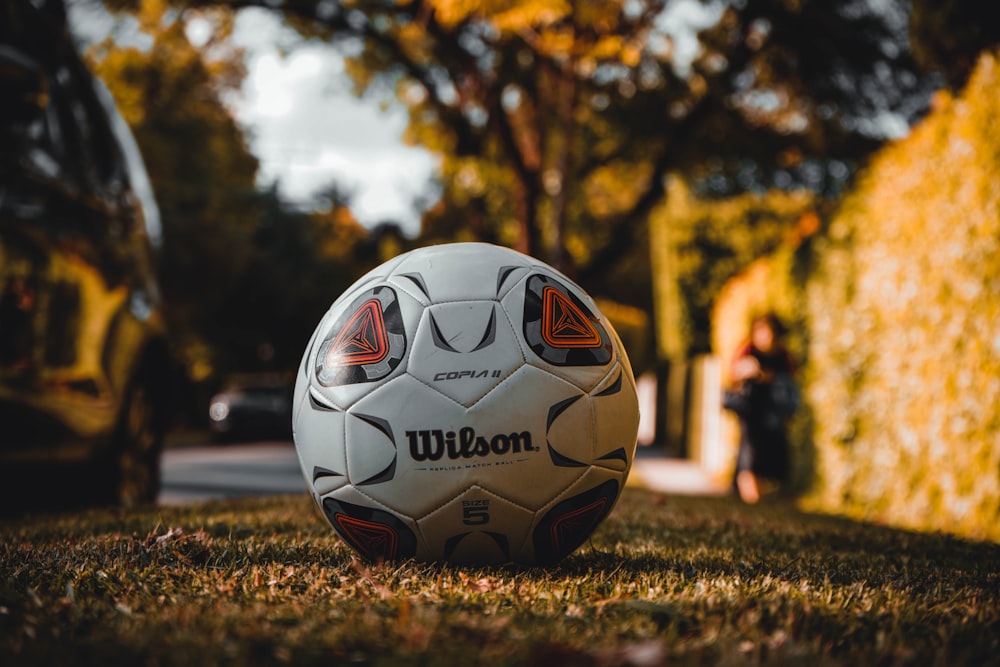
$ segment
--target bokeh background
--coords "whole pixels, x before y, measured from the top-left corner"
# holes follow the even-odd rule
[[[660,390],[653,443],[678,456],[703,457],[710,446],[715,475],[731,471],[732,429],[703,389],[725,384],[725,369],[753,314],[773,310],[787,322],[806,403],[794,423],[794,487],[807,507],[898,525],[1000,540],[1000,127],[1000,27],[989,4],[951,0],[525,0],[353,0],[65,0],[90,67],[106,82],[142,148],[161,209],[163,242],[158,264],[182,390],[177,422],[181,428],[204,426],[206,398],[233,372],[291,373],[321,313],[354,277],[403,250],[432,243],[473,239],[509,245],[557,266],[599,299],[629,345],[633,366]],[[256,15],[282,27],[278,53],[290,63],[303,49],[319,49],[335,61],[302,79],[331,96],[354,95],[374,117],[387,113],[398,120],[402,144],[426,157],[377,186],[404,208],[374,220],[361,204],[359,181],[341,171],[325,181],[293,169],[303,150],[278,169],[261,118],[245,113],[250,82],[260,70],[251,38],[234,39],[238,24]],[[298,124],[303,141],[323,142],[322,125],[346,126],[383,147],[382,131],[335,107]],[[274,120],[295,112],[283,86],[266,116]],[[712,410],[721,424],[708,445],[696,423]]]

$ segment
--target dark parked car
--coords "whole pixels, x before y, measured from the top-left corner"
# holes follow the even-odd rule
[[[159,461],[167,414],[170,361],[152,262],[153,245],[159,238],[159,217],[136,144],[103,85],[88,73],[69,36],[60,2],[4,0],[0,4],[0,478],[0,496],[7,511],[38,503],[137,503],[155,500],[159,483]]]
[[[232,440],[236,439],[255,440],[291,439],[292,407],[292,389],[290,380],[279,374],[260,373],[236,375],[229,379],[222,391],[212,397],[209,407],[209,418],[212,431],[217,440]]]

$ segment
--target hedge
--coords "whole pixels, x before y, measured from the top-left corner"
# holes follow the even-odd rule
[[[814,459],[812,491],[805,500],[809,507],[912,528],[947,531],[977,538],[1000,539],[1000,123],[1000,53],[984,53],[964,90],[956,99],[939,92],[930,114],[906,138],[881,150],[827,226],[811,243],[808,276],[803,286],[784,278],[800,292],[809,357],[803,373],[812,441],[804,444]]]

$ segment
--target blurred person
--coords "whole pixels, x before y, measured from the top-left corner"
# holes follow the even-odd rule
[[[785,481],[789,470],[789,446],[786,431],[786,423],[799,406],[799,394],[793,378],[794,363],[783,343],[785,327],[776,315],[768,313],[756,317],[752,320],[749,339],[740,349],[733,360],[730,375],[733,386],[725,393],[724,406],[739,417],[740,439],[734,478],[735,490],[744,502],[757,503],[766,491]]]

